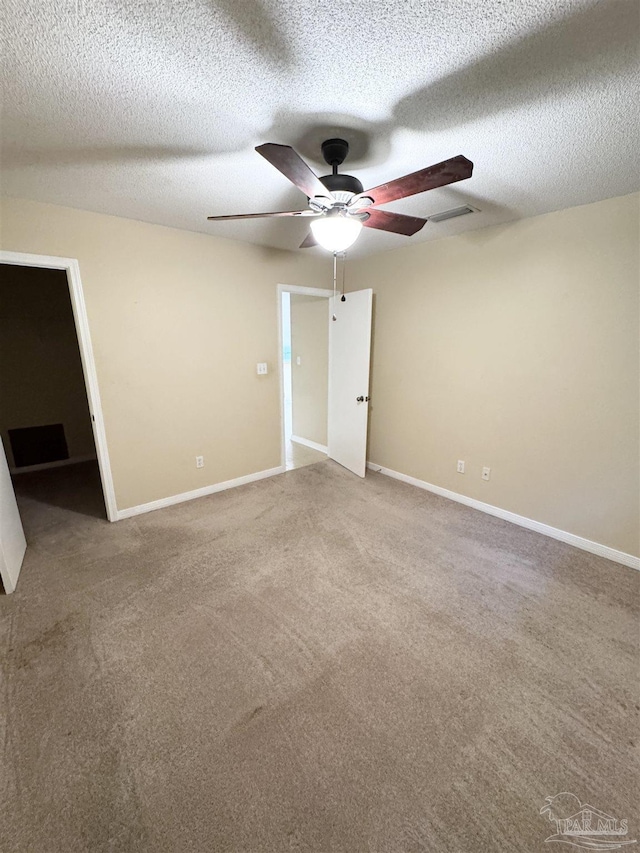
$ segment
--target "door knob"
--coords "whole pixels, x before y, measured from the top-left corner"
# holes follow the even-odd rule
[[[355,399],[358,403],[371,400],[369,396],[359,396]]]

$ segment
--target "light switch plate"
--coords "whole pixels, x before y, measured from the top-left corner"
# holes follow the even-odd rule
[[[268,373],[267,364],[266,362],[262,363],[257,363],[257,374],[260,375],[265,375]]]

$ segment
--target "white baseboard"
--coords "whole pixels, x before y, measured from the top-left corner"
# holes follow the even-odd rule
[[[50,462],[37,464],[29,466],[15,467],[9,468],[11,475],[18,475],[24,473],[39,471],[56,468],[77,464],[89,461],[97,461],[96,454],[88,454]]]
[[[115,520],[117,521],[153,511],[240,486],[286,472],[284,466],[279,466],[274,468],[261,471],[198,489],[164,498],[144,504],[117,511]]]
[[[291,434],[290,440],[297,443],[326,454],[328,453],[328,447],[304,438],[299,437]]]
[[[640,571],[640,558],[534,520],[432,484],[373,463],[368,461],[367,468],[393,478],[457,502],[557,540]]]

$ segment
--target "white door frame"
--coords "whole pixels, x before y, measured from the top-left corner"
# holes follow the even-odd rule
[[[333,290],[295,285],[277,284],[278,339],[278,360],[281,428],[281,467],[284,472],[286,464],[285,427],[284,394],[283,344],[282,293],[288,293],[319,297],[330,299],[334,294]],[[330,337],[329,309],[330,305],[328,301],[327,330],[328,340]],[[329,345],[329,378],[331,373],[330,368],[331,350]]]
[[[66,272],[87,395],[98,462],[108,520],[112,522],[117,520],[117,509],[98,383],[87,315],[78,261],[70,258],[0,251],[0,263],[41,268],[64,270]]]

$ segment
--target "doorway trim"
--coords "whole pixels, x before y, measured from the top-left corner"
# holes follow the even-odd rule
[[[78,261],[70,258],[12,252],[0,250],[0,263],[40,268],[64,270],[66,272],[88,401],[107,517],[110,522],[116,521],[118,517],[112,473],[109,457],[101,402],[89,327]]]
[[[285,421],[284,388],[283,353],[283,328],[282,305],[282,293],[288,293],[319,297],[330,299],[335,295],[333,290],[296,285],[278,284],[277,289],[278,342],[278,371],[279,375],[280,415],[281,457],[281,468],[285,471],[286,462]],[[327,336],[330,337],[329,311],[327,317]],[[329,360],[332,354],[329,347]],[[329,382],[331,373],[329,369]]]

